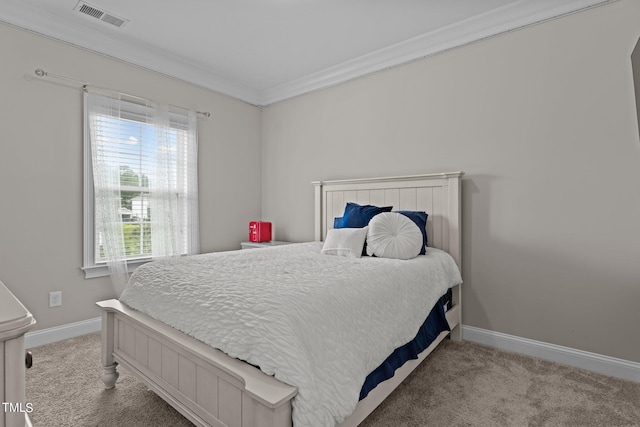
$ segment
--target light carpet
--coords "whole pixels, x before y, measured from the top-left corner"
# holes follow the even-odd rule
[[[640,426],[640,384],[470,343],[445,340],[422,364],[361,426],[365,427],[410,426],[595,426]],[[114,390],[104,390],[100,378],[100,339],[98,334],[91,334],[32,349],[35,364],[27,372],[27,401],[33,404],[33,412],[29,415],[35,427],[98,426],[131,427],[192,426],[189,422],[124,369],[120,369],[120,377]]]

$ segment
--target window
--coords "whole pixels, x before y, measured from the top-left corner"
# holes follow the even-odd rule
[[[197,146],[195,113],[173,107],[161,106],[135,97],[92,90],[85,94],[85,140],[84,267],[86,278],[109,274],[106,266],[114,262],[125,262],[130,270],[137,264],[156,257],[198,253],[197,188]]]

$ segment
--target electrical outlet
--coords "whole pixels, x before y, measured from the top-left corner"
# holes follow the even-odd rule
[[[54,292],[50,292],[49,295],[49,307],[54,307],[61,306],[62,304],[62,295],[61,291],[56,291]]]

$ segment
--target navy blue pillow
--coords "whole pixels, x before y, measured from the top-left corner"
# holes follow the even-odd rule
[[[346,205],[343,216],[334,218],[334,228],[362,228],[368,225],[369,221],[376,215],[383,212],[390,212],[393,207],[391,206],[381,207],[370,205],[360,205],[349,201]],[[367,257],[366,248],[367,244],[365,240],[362,255]]]
[[[334,219],[334,228],[360,228],[367,226],[370,220],[376,215],[383,212],[390,212],[393,207],[391,206],[381,207],[370,205],[360,205],[355,203],[347,202],[342,219],[338,224],[335,223],[339,222]]]
[[[414,222],[418,226],[422,233],[423,237],[423,245],[419,255],[423,255],[426,253],[427,241],[426,226],[428,214],[422,211],[394,211],[401,214],[406,216]]]

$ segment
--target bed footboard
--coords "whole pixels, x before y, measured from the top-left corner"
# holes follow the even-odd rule
[[[115,299],[96,303],[103,309],[102,349],[103,381],[108,389],[114,387],[118,377],[116,367],[119,363],[138,377],[150,388],[196,425],[202,426],[285,427],[291,426],[291,399],[298,393],[296,388],[283,383],[251,366],[208,346],[203,343],[128,307]]]
[[[283,383],[253,367],[229,356],[164,324],[130,308],[115,299],[97,303],[102,309],[102,379],[106,388],[113,388],[118,378],[117,365],[122,365],[139,378],[151,389],[197,426],[283,427],[291,427],[291,401],[297,392],[296,388]],[[341,427],[357,426],[426,358],[450,332],[442,332],[436,339],[416,360],[410,361],[397,371],[394,377],[382,383],[357,405],[355,412],[345,420]],[[445,314],[451,329],[451,339],[460,339],[461,317],[460,284],[453,289],[453,307]]]

